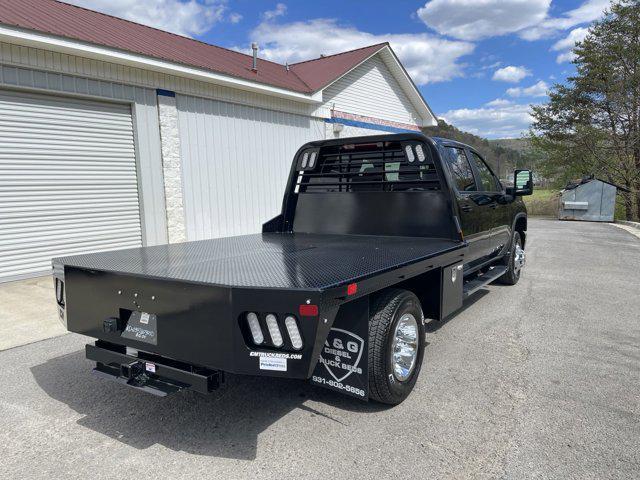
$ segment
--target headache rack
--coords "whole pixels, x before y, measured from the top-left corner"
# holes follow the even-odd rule
[[[351,144],[313,148],[301,152],[297,163],[298,175],[296,183],[296,193],[361,192],[433,191],[441,189],[440,181],[429,146],[417,141],[386,141],[370,143]]]

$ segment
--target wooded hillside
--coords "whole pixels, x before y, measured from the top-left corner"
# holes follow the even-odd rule
[[[499,175],[501,179],[510,179],[515,168],[531,168],[533,161],[529,146],[529,139],[512,139],[490,140],[481,137],[461,130],[447,123],[443,120],[439,120],[438,127],[426,127],[421,130],[428,136],[441,137],[458,141],[469,145],[475,149],[488,161],[495,173]]]

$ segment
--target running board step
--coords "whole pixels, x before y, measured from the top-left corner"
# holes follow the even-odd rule
[[[466,298],[481,288],[502,276],[507,270],[507,266],[500,265],[496,266],[490,267],[488,271],[465,283],[463,287],[463,297]]]

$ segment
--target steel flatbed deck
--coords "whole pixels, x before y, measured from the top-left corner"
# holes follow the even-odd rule
[[[289,233],[265,233],[107,252],[75,256],[56,259],[54,263],[67,266],[154,279],[237,288],[299,290],[324,290],[370,277],[463,248],[464,243],[439,238]]]
[[[162,395],[189,388],[206,394],[224,383],[225,373],[306,379],[315,384],[364,400],[370,398],[397,405],[410,393],[418,375],[425,345],[424,320],[441,321],[462,308],[465,295],[496,279],[514,275],[516,265],[524,265],[523,250],[513,247],[526,229],[526,219],[515,199],[516,190],[460,198],[455,181],[447,172],[452,160],[458,163],[464,153],[451,157],[442,143],[414,133],[317,141],[302,146],[292,162],[280,213],[262,224],[263,233],[58,258],[53,260],[54,283],[60,318],[68,330],[97,339],[87,347],[86,357],[95,363],[95,372],[135,388]],[[463,190],[481,185],[475,177]],[[450,147],[463,152],[467,147],[456,143]],[[527,186],[532,184],[531,172],[526,172]]]

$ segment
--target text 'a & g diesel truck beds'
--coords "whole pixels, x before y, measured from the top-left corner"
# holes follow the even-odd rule
[[[423,361],[425,319],[442,320],[461,307],[465,296],[497,278],[509,284],[517,283],[524,260],[526,212],[519,196],[531,193],[531,172],[516,170],[514,187],[505,190],[477,153],[462,144],[415,134],[400,134],[313,142],[303,146],[295,156],[284,197],[282,213],[264,225],[262,234],[258,234],[107,252],[53,259],[54,280],[60,316],[68,330],[98,339],[86,347],[87,358],[97,363],[94,372],[160,396],[187,388],[206,393],[220,387],[226,373],[310,379],[313,383],[364,399],[398,404],[412,391]]]

